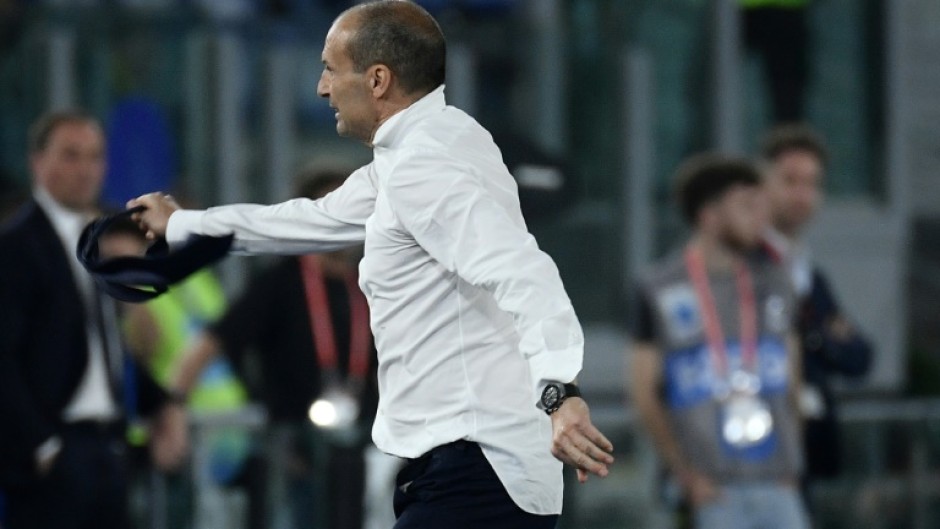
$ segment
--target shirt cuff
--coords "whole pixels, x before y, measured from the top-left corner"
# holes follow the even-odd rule
[[[529,363],[535,391],[538,396],[546,384],[550,382],[571,383],[577,378],[582,368],[583,354],[583,346],[573,346],[567,349],[552,351],[533,356],[529,359]]]
[[[190,235],[199,233],[202,220],[205,211],[201,210],[178,210],[170,215],[167,226],[165,237],[168,245],[172,247],[183,243],[188,239]]]

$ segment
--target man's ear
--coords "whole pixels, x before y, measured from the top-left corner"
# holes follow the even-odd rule
[[[390,69],[386,66],[382,64],[377,64],[370,67],[367,71],[368,82],[374,98],[379,99],[383,97],[389,93],[391,89],[393,81],[393,75]]]

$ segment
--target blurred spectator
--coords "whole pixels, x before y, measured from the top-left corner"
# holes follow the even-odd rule
[[[747,49],[761,56],[773,107],[774,122],[787,122],[802,119],[804,115],[805,96],[808,74],[809,47],[807,23],[807,16],[810,0],[739,0],[743,12],[742,28]]]
[[[705,155],[689,160],[678,170],[677,195],[681,211],[693,233],[683,248],[656,265],[641,281],[634,333],[636,351],[632,385],[636,407],[661,456],[692,506],[695,528],[751,527],[791,529],[809,527],[797,486],[802,467],[799,415],[796,405],[799,383],[799,352],[790,321],[794,310],[792,290],[784,270],[772,261],[754,256],[766,228],[763,198],[758,170],[745,160]]]
[[[17,0],[0,0],[0,58],[3,58],[7,50],[17,43],[23,27],[22,18],[22,9],[21,2]]]
[[[505,164],[516,181],[518,188],[520,206],[527,223],[547,218],[555,219],[578,199],[578,191],[570,165],[565,159],[551,155],[528,139],[520,135],[493,133],[495,144],[505,146],[502,151]]]
[[[810,250],[802,240],[803,234],[823,200],[822,182],[828,156],[824,143],[817,133],[806,125],[790,124],[771,129],[764,140],[761,155],[767,166],[766,184],[773,224],[766,237],[768,251],[787,268],[799,300],[798,329],[804,353],[803,360],[804,385],[800,403],[806,420],[805,439],[808,479],[836,477],[839,473],[841,461],[836,404],[830,382],[834,375],[857,377],[865,375],[871,366],[872,347],[858,332],[841,309],[823,272],[814,264]]]
[[[7,520],[9,529],[46,527],[69,528],[127,528],[126,488],[121,395],[123,366],[119,331],[113,303],[96,289],[94,281],[79,265],[75,251],[81,230],[94,214],[104,175],[104,137],[98,120],[80,111],[63,111],[42,116],[30,129],[29,162],[34,184],[34,196],[4,227],[0,236],[0,354],[0,422],[5,426],[0,441],[0,481],[7,494]],[[137,382],[140,411],[154,418],[151,450],[158,467],[167,468],[178,465],[186,449],[185,414],[150,377],[143,375]]]
[[[224,312],[226,304],[222,286],[210,270],[204,269],[192,275],[162,295],[146,303],[125,305],[123,324],[127,346],[138,362],[163,388],[169,388],[186,346],[206,325],[215,321]],[[208,468],[199,470],[207,473],[217,485],[230,485],[244,481],[249,487],[250,506],[248,528],[265,528],[263,494],[246,464],[251,449],[249,435],[239,430],[220,429],[198,440],[208,445]],[[202,414],[235,412],[247,405],[247,392],[224,357],[213,359],[187,398],[188,410]],[[114,223],[99,243],[102,255],[114,257],[125,255],[143,256],[148,244],[145,235],[130,217]],[[175,476],[169,481],[171,495],[169,521],[171,527],[183,526],[193,513],[185,505],[189,493],[185,479],[189,476]],[[132,427],[128,434],[132,445],[138,446],[146,443],[146,432],[139,427]]]
[[[241,366],[249,349],[258,353],[263,375],[263,399],[277,431],[275,440],[285,461],[291,499],[292,528],[314,528],[323,514],[312,511],[317,504],[328,508],[327,526],[334,529],[361,528],[364,469],[363,450],[368,443],[368,431],[375,413],[377,394],[374,377],[376,362],[370,334],[366,301],[356,283],[355,251],[346,250],[327,254],[285,258],[254,278],[241,296],[217,323],[211,324],[187,352],[176,381],[180,391],[189,391],[205,364],[223,352]],[[361,411],[349,431],[312,430],[308,413],[313,402],[340,393],[354,397]],[[299,175],[299,196],[316,200],[341,185],[350,172],[310,169]],[[324,501],[316,501],[317,482],[328,484]],[[322,459],[315,456],[316,447],[327,451]]]

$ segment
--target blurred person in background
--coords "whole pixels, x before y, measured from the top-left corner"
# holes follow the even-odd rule
[[[0,63],[4,59],[6,54],[18,41],[23,29],[23,2],[20,0],[0,0]]]
[[[517,189],[490,134],[465,113],[446,104],[444,89],[446,42],[437,21],[414,2],[375,1],[354,6],[337,18],[327,35],[321,58],[325,66],[317,89],[335,111],[338,133],[372,146],[374,161],[354,172],[341,187],[318,201],[299,199],[272,206],[228,205],[201,211],[183,210],[164,194],[150,193],[128,203],[149,208],[135,216],[151,233],[175,243],[190,234],[235,234],[234,250],[249,253],[322,252],[365,242],[360,284],[367,297],[378,351],[380,400],[372,434],[379,449],[412,461],[399,473],[395,499],[396,529],[453,527],[530,529],[554,527],[563,504],[563,462],[574,466],[582,483],[590,473],[607,476],[613,446],[594,426],[575,380],[583,364],[583,333],[553,260],[539,249],[520,212]]]
[[[123,359],[119,328],[113,302],[101,293],[75,257],[80,230],[98,213],[97,203],[105,172],[105,140],[98,120],[81,111],[59,111],[42,116],[31,127],[29,141],[29,164],[33,179],[33,198],[0,230],[0,408],[0,420],[5,430],[0,439],[0,481],[7,495],[7,528],[126,528],[128,524],[124,462],[122,387]],[[184,410],[153,379],[143,373],[136,382],[141,414],[151,418],[151,448],[155,463],[161,468],[175,468],[185,455],[187,440]]]
[[[633,400],[661,458],[691,505],[696,529],[759,527],[763,529],[800,529],[810,527],[797,487],[802,468],[800,417],[795,401],[800,385],[799,348],[791,325],[795,307],[789,280],[781,266],[757,254],[766,226],[766,207],[758,169],[746,160],[701,154],[686,161],[677,172],[676,187],[679,209],[693,231],[685,245],[657,265],[641,279],[634,331]]]
[[[742,14],[742,28],[746,49],[760,56],[771,99],[773,121],[781,123],[804,119],[805,96],[809,71],[809,54],[810,48],[808,24],[808,13],[811,0],[739,0]]]
[[[798,330],[803,349],[803,385],[801,405],[805,418],[806,484],[816,479],[837,477],[841,467],[841,455],[837,417],[837,405],[830,382],[836,376],[861,377],[868,373],[872,360],[872,346],[857,330],[841,308],[824,273],[813,261],[810,249],[803,240],[804,233],[823,201],[823,181],[828,155],[822,137],[807,125],[787,124],[771,129],[764,139],[760,155],[765,165],[765,184],[773,223],[766,236],[766,250],[787,269],[799,301],[797,316]]]
[[[172,377],[179,368],[183,351],[206,326],[219,318],[227,306],[222,286],[210,269],[203,269],[191,275],[162,295],[144,303],[123,303],[122,319],[125,341],[139,367],[145,369],[164,389],[172,390]],[[208,467],[199,471],[210,475],[212,483],[221,486],[246,485],[249,490],[248,528],[265,528],[263,492],[253,466],[249,466],[249,456],[252,451],[249,434],[234,428],[217,428],[193,441],[208,445]],[[197,414],[235,413],[243,409],[248,401],[247,392],[225,357],[217,357],[207,366],[185,399],[188,410]],[[128,217],[114,222],[99,242],[100,254],[106,257],[129,256],[144,256],[148,245],[144,232]],[[190,504],[189,475],[171,475],[169,481],[168,524],[172,527],[182,527],[194,516]],[[127,435],[132,446],[145,446],[148,434],[141,424],[132,424]],[[140,461],[139,472],[148,470],[147,461]]]
[[[244,365],[247,355],[256,355],[261,369],[262,397],[272,421],[278,462],[272,472],[286,472],[292,528],[303,529],[326,527],[334,529],[358,529],[362,527],[364,468],[363,451],[368,443],[368,429],[375,416],[377,397],[375,374],[376,362],[369,326],[367,302],[357,285],[358,247],[329,253],[284,258],[251,279],[242,294],[217,322],[211,323],[184,353],[175,381],[176,390],[189,394],[208,365],[226,354],[237,365]],[[315,429],[308,417],[312,403],[342,392],[354,399],[359,412],[346,432],[328,428]],[[297,175],[298,196],[318,200],[340,186],[352,171],[310,168]],[[318,505],[326,508],[327,516],[315,511]]]

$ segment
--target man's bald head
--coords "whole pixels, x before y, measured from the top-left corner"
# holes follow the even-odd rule
[[[430,92],[445,82],[446,45],[443,33],[435,19],[423,8],[407,0],[380,0],[354,6],[339,16],[354,29],[354,34],[348,41],[346,51],[357,71],[364,71],[374,64],[382,64],[388,67],[398,79],[399,86],[405,93],[423,95]]]

